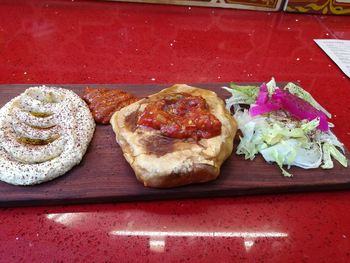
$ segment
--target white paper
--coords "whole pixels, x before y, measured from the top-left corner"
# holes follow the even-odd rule
[[[325,53],[333,60],[346,75],[350,78],[350,40],[325,39],[314,39],[314,40]]]

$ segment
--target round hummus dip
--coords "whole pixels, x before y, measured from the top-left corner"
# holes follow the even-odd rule
[[[41,86],[28,88],[25,92],[9,101],[5,106],[0,109],[0,180],[15,185],[30,185],[37,184],[54,179],[59,176],[64,174],[81,161],[93,136],[95,125],[93,118],[86,104],[78,95],[71,91],[61,88]]]

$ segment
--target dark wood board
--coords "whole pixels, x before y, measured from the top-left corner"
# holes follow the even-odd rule
[[[34,186],[15,186],[0,182],[0,206],[4,207],[83,203],[112,202],[185,198],[228,196],[255,194],[278,193],[350,189],[350,170],[342,167],[335,160],[335,168],[331,170],[314,169],[308,170],[297,168],[292,168],[293,178],[283,177],[277,165],[267,164],[260,156],[252,161],[243,160],[244,158],[233,153],[223,165],[219,178],[215,181],[203,184],[192,185],[169,189],[152,189],[146,188],[137,181],[131,168],[125,160],[119,147],[115,141],[115,136],[110,125],[97,125],[94,137],[81,163],[66,174],[52,181]],[[171,85],[147,85],[142,84],[126,85],[117,85],[87,85],[94,87],[103,86],[126,90],[140,97],[147,96]],[[23,92],[26,88],[33,85],[0,85],[0,106],[4,105],[7,101]],[[216,91],[221,98],[226,98],[230,95],[219,87],[224,84],[196,84],[196,86],[210,89]],[[72,90],[81,95],[85,85],[49,85],[64,87]],[[349,160],[349,152],[346,156]]]

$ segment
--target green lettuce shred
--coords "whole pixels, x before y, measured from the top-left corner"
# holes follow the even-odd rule
[[[270,97],[275,93],[275,89],[277,88],[276,83],[274,78],[272,76],[272,79],[267,83],[266,84],[268,91],[268,93]]]
[[[281,171],[283,176],[288,177],[292,177],[293,175],[285,170],[283,167],[284,160],[284,156],[279,154],[277,150],[274,150],[273,152],[273,156],[275,160],[275,161],[279,167]]]
[[[319,124],[320,120],[319,118],[315,118],[315,119],[308,122],[302,124],[301,127],[301,128],[305,133],[315,130]]]
[[[347,167],[348,163],[348,161],[344,155],[333,145],[327,142],[323,144],[323,160],[324,164],[321,167],[324,169],[332,169],[334,166],[333,162],[331,158],[332,157],[338,161],[342,166]]]
[[[259,93],[259,87],[255,86],[243,86],[237,85],[233,83],[230,83],[230,88],[226,87],[222,87],[226,90],[229,91],[232,95],[231,99],[226,100],[226,103],[228,103],[228,100],[231,106],[235,104],[245,104],[249,105],[255,103],[257,97]]]

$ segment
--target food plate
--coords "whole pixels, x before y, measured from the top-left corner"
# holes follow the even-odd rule
[[[112,202],[185,198],[232,196],[254,194],[280,193],[310,191],[350,189],[350,171],[334,161],[335,167],[330,170],[317,169],[307,170],[295,167],[291,168],[294,178],[283,177],[277,165],[271,165],[267,163],[259,156],[253,161],[244,160],[243,156],[238,156],[233,153],[223,165],[221,169],[221,173],[217,180],[212,182],[169,189],[154,189],[146,188],[138,182],[131,168],[124,158],[121,150],[115,140],[115,135],[110,125],[97,125],[94,137],[81,163],[66,174],[52,181],[34,186],[15,186],[0,182],[0,207],[83,203]],[[134,84],[114,85],[58,85],[53,85],[70,89],[82,96],[83,87],[105,87],[121,89],[132,93],[139,97],[144,97],[172,85],[171,84],[157,85]],[[34,85],[0,85],[0,107],[12,98],[21,93],[27,88]],[[222,84],[191,84],[194,86],[214,90],[223,100],[231,95],[220,88]],[[349,160],[349,151],[345,152]]]

